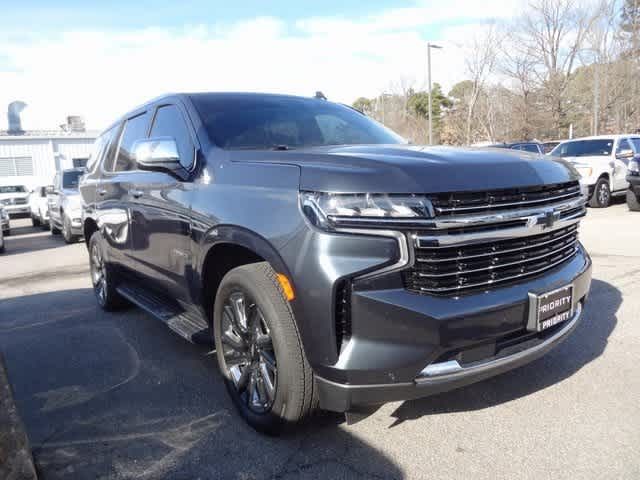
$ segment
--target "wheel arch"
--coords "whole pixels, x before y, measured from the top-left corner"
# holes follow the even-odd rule
[[[264,261],[268,262],[276,272],[284,274],[293,282],[288,268],[275,248],[266,239],[255,232],[242,227],[231,225],[222,225],[211,229],[204,235],[196,273],[199,280],[194,292],[194,298],[203,308],[208,320],[212,321],[211,316],[216,293],[223,277],[230,270],[239,266]]]
[[[89,247],[89,242],[91,237],[98,229],[97,224],[94,219],[89,217],[85,219],[83,226],[83,232],[86,246]]]

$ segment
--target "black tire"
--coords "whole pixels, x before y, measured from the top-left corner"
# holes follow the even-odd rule
[[[640,211],[640,200],[636,194],[630,189],[628,189],[626,195],[626,202],[629,210],[632,211]]]
[[[63,216],[63,224],[62,233],[64,241],[68,244],[76,243],[78,240],[78,236],[71,234],[71,224],[70,220],[67,216]]]
[[[50,230],[50,225],[49,221],[42,221],[40,227],[41,229],[47,231],[45,230]]]
[[[49,228],[52,235],[58,235],[61,233],[60,229],[56,227],[52,219],[50,218],[49,224]]]
[[[33,227],[37,227],[41,225],[40,219],[36,217],[32,216],[31,218]]]
[[[240,414],[249,425],[261,432],[274,435],[280,433],[287,427],[297,424],[312,414],[318,405],[313,373],[305,354],[292,310],[285,298],[274,271],[268,263],[262,262],[238,267],[228,272],[222,280],[216,296],[214,308],[214,337],[219,367],[232,400]],[[241,325],[235,319],[232,303],[238,300],[238,295],[242,295],[247,327],[243,334]],[[236,347],[242,341],[246,347]],[[246,388],[237,387],[242,383]],[[270,383],[274,389],[267,388]]]
[[[127,304],[126,300],[118,293],[116,289],[118,278],[113,266],[104,260],[104,244],[100,232],[95,232],[92,236],[89,242],[89,251],[90,273],[94,293],[99,305],[103,310],[110,311],[116,310],[121,308]]]
[[[593,194],[589,201],[589,205],[594,208],[605,208],[609,206],[611,202],[611,192],[609,182],[607,178],[602,177],[598,179],[598,180],[594,188]]]

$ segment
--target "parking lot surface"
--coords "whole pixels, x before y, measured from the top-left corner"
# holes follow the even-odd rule
[[[210,479],[323,478],[435,478],[514,479],[640,478],[640,249],[640,214],[629,213],[623,203],[604,210],[590,210],[581,227],[581,238],[594,260],[594,280],[582,323],[570,338],[545,357],[526,366],[478,384],[420,400],[384,405],[376,414],[350,427],[338,415],[324,414],[293,434],[278,438],[265,437],[248,428],[234,412],[211,353],[206,347],[190,345],[150,316],[135,308],[107,314],[98,309],[90,287],[86,249],[83,244],[65,245],[61,238],[31,227],[29,220],[12,220],[12,236],[6,239],[7,254],[0,256],[0,350],[4,353],[18,408],[25,423],[41,479],[128,478]]]

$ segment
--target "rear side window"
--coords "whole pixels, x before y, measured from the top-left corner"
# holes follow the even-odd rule
[[[539,153],[539,150],[537,145],[533,144],[523,144],[519,146],[519,149],[523,151],[535,153]]]
[[[195,150],[188,127],[182,114],[177,106],[173,105],[166,105],[158,108],[155,117],[151,131],[150,137],[171,137],[176,141],[180,158],[180,162],[185,168],[189,169],[193,162]]]
[[[136,168],[132,148],[136,141],[146,138],[148,123],[148,115],[146,112],[135,117],[128,119],[124,125],[113,171],[117,172],[134,170]]]
[[[621,153],[624,150],[630,150],[631,146],[629,142],[626,138],[620,140],[616,149],[616,155]]]
[[[107,149],[114,134],[115,128],[112,128],[98,137],[94,143],[92,151],[88,160],[87,161],[86,168],[88,172],[93,172],[96,166],[101,162],[104,155]]]
[[[640,153],[640,138],[631,138],[630,141],[633,145],[635,153]]]

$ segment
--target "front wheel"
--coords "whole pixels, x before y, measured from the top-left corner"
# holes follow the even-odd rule
[[[630,189],[628,189],[626,195],[626,202],[629,210],[632,211],[640,211],[640,200],[636,194]]]
[[[268,263],[263,262],[235,268],[226,274],[221,283],[216,296],[214,308],[214,336],[218,363],[232,401],[245,421],[256,430],[270,434],[278,434],[288,425],[296,424],[312,413],[317,404],[313,373],[306,358],[293,313],[276,279],[276,274]]]
[[[64,215],[63,220],[63,225],[62,232],[64,240],[67,244],[76,243],[78,239],[78,237],[72,233],[71,224],[70,219]]]
[[[611,194],[609,182],[606,178],[602,177],[603,178],[599,178],[594,188],[593,195],[589,201],[589,205],[594,208],[605,208],[609,206],[611,201]]]
[[[107,311],[115,310],[122,307],[126,302],[116,289],[116,285],[117,277],[112,266],[105,260],[101,238],[101,234],[97,232],[90,237],[89,246],[90,274],[95,296],[101,308]]]

